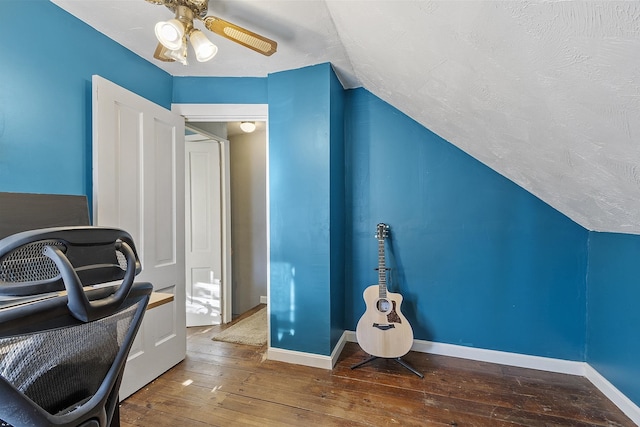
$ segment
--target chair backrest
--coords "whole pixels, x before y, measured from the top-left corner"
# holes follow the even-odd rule
[[[131,236],[122,230],[98,227],[61,227],[23,232],[0,240],[0,425],[23,426],[106,426],[118,421],[118,391],[127,356],[143,317],[153,286],[148,283],[134,283],[134,277],[141,268]]]

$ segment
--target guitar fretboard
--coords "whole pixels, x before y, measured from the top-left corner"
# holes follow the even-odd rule
[[[378,238],[378,272],[379,298],[383,299],[387,299],[386,270],[385,249],[384,238]]]

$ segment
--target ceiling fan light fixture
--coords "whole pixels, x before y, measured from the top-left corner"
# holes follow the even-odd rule
[[[209,0],[146,0],[150,3],[166,6],[174,15],[173,19],[158,22],[155,26],[154,31],[159,42],[153,56],[157,60],[165,62],[181,62],[186,65],[187,52],[189,40],[194,50],[197,61],[204,62],[211,60],[218,53],[218,47],[209,40],[202,31],[195,29],[194,24],[195,19],[201,21],[206,29],[229,40],[267,56],[271,55],[277,51],[277,42],[234,24],[208,14]]]
[[[217,46],[210,41],[200,30],[194,29],[189,35],[190,41],[194,49],[196,55],[196,59],[200,62],[205,62],[210,60],[217,54],[218,50]]]
[[[174,61],[182,63],[184,65],[188,65],[187,60],[187,53],[186,44],[183,44],[181,47],[175,50],[168,50],[163,54],[169,58],[173,59]]]
[[[241,122],[240,127],[243,132],[247,133],[251,133],[255,131],[256,127],[255,122]]]
[[[155,30],[155,34],[159,42],[169,50],[178,50],[182,45],[185,31],[184,24],[179,20],[174,18],[167,21],[161,21],[156,24],[154,30]]]

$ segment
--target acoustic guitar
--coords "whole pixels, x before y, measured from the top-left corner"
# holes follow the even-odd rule
[[[399,358],[408,353],[413,343],[413,331],[409,323],[400,310],[403,297],[398,293],[387,292],[387,270],[385,256],[385,238],[388,237],[389,228],[387,224],[379,223],[376,230],[376,237],[378,241],[378,285],[368,286],[362,294],[367,308],[357,325],[356,332],[357,341],[363,350],[372,356],[386,358]]]

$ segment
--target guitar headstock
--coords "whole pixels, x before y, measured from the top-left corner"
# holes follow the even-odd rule
[[[389,225],[382,223],[378,223],[376,229],[376,234],[375,236],[378,240],[382,240],[388,237],[389,229]]]

